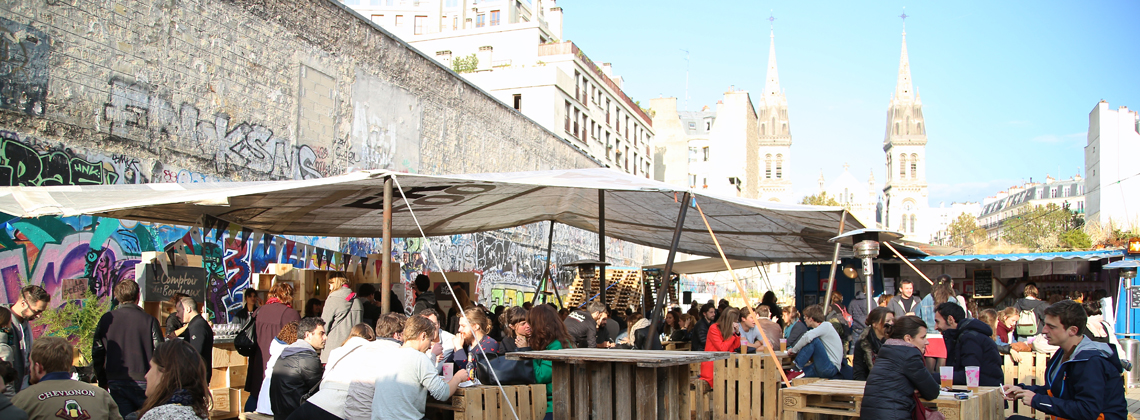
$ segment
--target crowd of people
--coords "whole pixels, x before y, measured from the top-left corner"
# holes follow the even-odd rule
[[[257,346],[249,358],[245,389],[250,395],[243,410],[284,419],[424,419],[428,398],[447,400],[463,382],[495,382],[486,375],[491,361],[509,352],[574,348],[635,349],[689,348],[694,351],[761,352],[785,347],[794,365],[787,376],[853,379],[867,381],[861,414],[864,418],[909,419],[922,400],[939,396],[941,367],[953,368],[953,385],[967,385],[966,367],[980,367],[980,386],[1001,386],[1005,397],[1062,418],[1125,418],[1122,376],[1124,366],[1097,298],[1043,301],[1032,284],[1025,287],[1025,297],[1008,309],[980,311],[954,291],[950,277],[939,277],[926,297],[916,296],[913,283],[901,281],[897,296],[879,296],[875,307],[867,309],[868,296],[860,293],[845,307],[843,295],[834,292],[828,304],[781,307],[770,291],[753,307],[732,307],[727,300],[667,308],[656,331],[651,331],[653,314],[639,308],[611,308],[596,300],[575,309],[546,304],[488,308],[470,300],[462,288],[455,291],[458,304],[441,306],[426,275],[415,279],[416,298],[410,312],[380,310],[376,287],[363,283],[354,290],[344,276],[332,276],[325,301],[307,304],[305,316],[292,307],[294,290],[287,282],[274,285],[263,304],[251,293],[235,320],[248,324]],[[113,287],[116,308],[101,317],[94,336],[95,385],[73,379],[73,346],[63,338],[43,337],[33,340],[29,323],[49,308],[50,296],[36,285],[23,288],[18,301],[0,314],[0,418],[137,419],[207,419],[214,335],[193,297],[173,296],[166,328],[139,306],[139,284],[126,280]],[[1002,354],[1036,348],[1052,350],[1045,385],[1002,384]],[[552,367],[549,361],[535,360],[526,362],[524,383],[547,384],[547,418],[552,418]],[[712,362],[702,364],[699,377],[714,384]],[[515,379],[510,371],[495,376]]]

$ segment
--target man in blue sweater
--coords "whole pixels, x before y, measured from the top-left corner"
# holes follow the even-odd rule
[[[1092,420],[1102,416],[1106,420],[1124,420],[1128,414],[1122,375],[1123,370],[1118,354],[1111,346],[1090,340],[1082,334],[1088,318],[1080,304],[1067,300],[1052,305],[1044,310],[1045,318],[1043,330],[1049,344],[1059,346],[1058,350],[1048,361],[1046,375],[1046,384],[1042,386],[1021,385],[1009,387],[1006,391],[1006,400],[1021,399],[1025,405],[1053,416],[1073,420]],[[1029,419],[1022,416],[1014,416],[1009,419]]]

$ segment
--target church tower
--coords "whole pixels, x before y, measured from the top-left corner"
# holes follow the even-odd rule
[[[896,90],[893,95],[888,110],[885,140],[883,148],[886,156],[886,183],[883,190],[885,203],[882,221],[887,229],[905,233],[913,240],[926,241],[932,232],[927,232],[921,226],[928,226],[930,221],[924,218],[925,210],[929,207],[926,174],[925,147],[927,141],[920,97],[914,89],[909,64],[904,27],[902,38],[902,48]]]
[[[779,84],[773,30],[770,36],[770,47],[765,87],[761,97],[758,111],[759,149],[757,165],[761,166],[759,174],[759,198],[763,200],[782,202],[790,202],[792,198],[792,184],[790,178],[791,145],[792,141],[788,117],[786,97]]]

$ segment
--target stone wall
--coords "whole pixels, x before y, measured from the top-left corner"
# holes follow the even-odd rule
[[[305,179],[337,175],[356,169],[382,169],[431,174],[519,171],[600,166],[599,162],[333,0],[105,0],[0,0],[0,185],[50,185]],[[187,242],[191,249],[205,249],[185,228],[83,217],[33,222],[9,221],[0,232],[0,270],[5,276],[0,303],[14,301],[20,283],[42,283],[57,295],[60,279],[98,275],[100,269],[119,270],[93,289],[102,293],[116,280],[133,277],[133,265],[142,251],[166,248],[173,241]],[[247,235],[232,231],[206,240],[225,252],[225,276],[217,280],[220,306],[237,305],[250,271],[267,262],[306,262],[281,250],[259,249]],[[364,254],[375,240],[337,241],[338,251]],[[518,255],[526,264],[497,259],[496,267],[533,266],[533,255]],[[557,245],[565,259],[587,251],[582,246]],[[545,249],[545,235],[523,235],[535,239],[525,247]],[[326,246],[330,241],[308,237]]]

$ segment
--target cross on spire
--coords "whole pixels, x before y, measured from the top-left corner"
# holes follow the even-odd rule
[[[903,21],[903,31],[905,35],[905,22],[906,18],[910,17],[905,12],[905,5],[903,8],[903,13],[900,15],[899,16]]]

